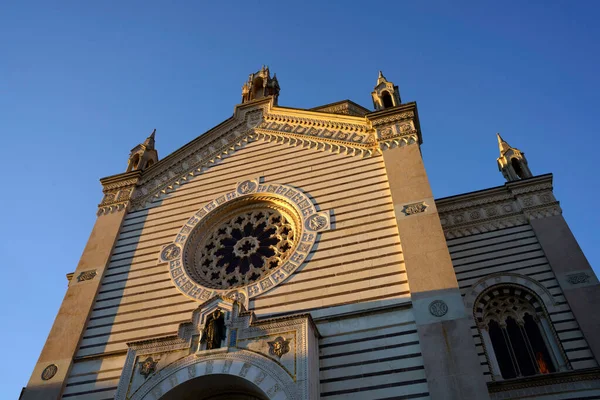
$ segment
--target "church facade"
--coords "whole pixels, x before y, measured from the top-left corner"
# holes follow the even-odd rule
[[[380,73],[372,95],[374,112],[348,100],[309,109],[279,107],[279,82],[264,66],[243,84],[242,103],[236,106],[233,116],[159,161],[154,133],[131,151],[126,172],[101,179],[104,193],[93,230],[76,270],[70,275],[67,292],[22,399],[150,400],[289,399],[600,399],[600,284],[561,214],[561,208],[553,193],[552,175],[532,175],[524,154],[499,137],[498,167],[508,182],[502,186],[434,200],[421,155],[422,138],[416,102],[402,103],[399,89]]]

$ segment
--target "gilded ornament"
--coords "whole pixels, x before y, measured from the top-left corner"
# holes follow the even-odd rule
[[[290,351],[290,341],[283,338],[283,337],[279,336],[273,341],[268,342],[269,348],[269,354],[281,358],[282,356]]]
[[[145,360],[139,363],[140,369],[140,374],[146,378],[150,375],[156,371],[158,361],[154,361],[152,357],[147,357]]]

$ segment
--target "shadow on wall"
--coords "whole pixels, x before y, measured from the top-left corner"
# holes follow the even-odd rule
[[[109,344],[124,342],[123,340],[109,340],[110,336],[131,329],[128,325],[144,319],[137,316],[144,311],[144,307],[134,305],[141,302],[135,298],[144,293],[144,289],[135,290],[128,289],[129,293],[125,294],[125,285],[135,286],[134,281],[148,276],[144,273],[129,277],[132,271],[138,272],[146,270],[152,271],[150,275],[155,274],[156,263],[140,269],[135,269],[135,265],[145,261],[133,262],[133,258],[148,254],[154,257],[157,253],[156,246],[146,248],[139,242],[142,230],[145,226],[149,210],[144,210],[128,212],[124,219],[108,265],[106,269],[87,323],[82,335],[70,373],[70,377],[63,391],[62,399],[77,398],[84,395],[99,396],[106,392],[107,398],[112,398],[113,393],[117,388],[115,380],[98,381],[98,371],[108,369],[101,367],[105,359],[93,359],[89,358],[106,352]],[[125,356],[126,350],[116,352],[110,356]],[[120,372],[112,372],[118,381]],[[117,315],[126,319],[117,322]]]

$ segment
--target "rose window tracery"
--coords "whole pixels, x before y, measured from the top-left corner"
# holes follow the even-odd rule
[[[262,207],[239,212],[216,225],[198,245],[194,259],[195,271],[199,279],[209,287],[217,289],[225,289],[248,285],[262,278],[281,265],[288,257],[294,249],[295,241],[293,223],[290,217],[275,208]]]

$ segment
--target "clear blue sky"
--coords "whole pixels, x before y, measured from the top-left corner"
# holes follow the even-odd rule
[[[380,69],[401,89],[403,100],[418,102],[424,140],[423,154],[436,198],[504,184],[496,165],[497,149],[495,133],[500,131],[508,142],[526,152],[533,174],[554,173],[556,197],[560,200],[566,218],[594,268],[600,267],[598,244],[598,139],[600,3],[544,1],[494,2],[305,2],[202,2],[116,1],[52,2],[5,2],[0,8],[0,99],[1,169],[4,193],[0,201],[0,242],[5,285],[0,293],[2,360],[0,364],[0,398],[14,399],[28,380],[67,287],[65,274],[74,270],[94,222],[96,207],[102,196],[98,178],[125,171],[129,150],[157,127],[157,147],[162,158],[231,115],[246,77],[266,63],[277,74],[281,86],[280,105],[295,107],[312,107],[348,98],[371,108],[370,94]]]

